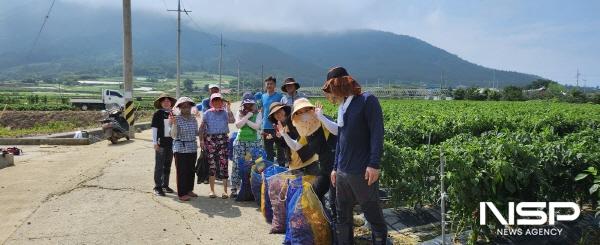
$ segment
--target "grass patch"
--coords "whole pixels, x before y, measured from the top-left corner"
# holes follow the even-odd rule
[[[50,122],[46,124],[36,124],[33,128],[19,129],[12,129],[4,127],[0,129],[0,138],[19,137],[31,136],[51,134],[56,133],[73,131],[77,129],[77,127],[74,123],[63,121],[57,121],[55,122]]]

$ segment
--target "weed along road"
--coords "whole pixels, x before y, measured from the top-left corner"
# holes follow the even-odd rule
[[[136,134],[136,140],[111,145],[106,141],[87,146],[61,146],[53,148],[41,148],[37,146],[22,147],[26,154],[15,159],[16,166],[0,169],[0,244],[7,244],[201,244],[233,244],[242,242],[246,244],[280,244],[283,239],[281,235],[269,235],[270,228],[253,202],[240,203],[230,199],[208,199],[209,187],[203,184],[195,185],[195,192],[201,196],[185,203],[178,201],[176,194],[169,194],[165,197],[153,196],[153,180],[154,156],[151,140],[151,130]],[[176,188],[175,167],[173,167],[170,187]]]

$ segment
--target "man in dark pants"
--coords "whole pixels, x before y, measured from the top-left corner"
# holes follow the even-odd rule
[[[275,157],[275,151],[277,154],[277,161],[280,166],[285,166],[287,162],[283,140],[280,136],[277,135],[273,126],[269,120],[268,116],[270,112],[270,107],[272,103],[281,101],[282,95],[275,91],[276,87],[276,78],[270,76],[265,79],[265,85],[266,93],[263,93],[260,100],[262,104],[263,112],[263,138],[264,148],[267,156],[267,160],[273,162]]]
[[[169,186],[169,179],[173,156],[172,145],[173,141],[170,135],[168,120],[171,109],[176,101],[175,99],[166,94],[162,94],[154,103],[154,105],[157,110],[153,116],[151,125],[152,129],[152,137],[155,153],[155,158],[154,179],[155,185],[154,190],[154,194],[160,196],[165,196],[165,192],[170,193],[174,192]]]
[[[331,180],[336,188],[338,221],[336,225],[336,238],[339,244],[353,244],[353,206],[358,203],[371,227],[373,244],[387,244],[387,228],[379,201],[379,186],[378,182],[380,161],[382,156],[384,131],[382,110],[378,100],[375,96],[369,93],[362,93],[360,85],[340,66],[329,71],[323,90],[331,101],[339,104],[338,115],[338,139],[335,156],[334,169],[331,174]]]

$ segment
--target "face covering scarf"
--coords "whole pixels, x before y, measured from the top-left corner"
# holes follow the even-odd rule
[[[314,112],[308,112],[298,116],[293,117],[292,123],[297,130],[300,136],[306,136],[310,135],[316,131],[321,125],[321,124],[319,120]]]

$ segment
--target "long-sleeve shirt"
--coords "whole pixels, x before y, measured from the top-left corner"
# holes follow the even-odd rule
[[[235,126],[239,129],[238,138],[241,141],[249,142],[250,141],[256,141],[258,138],[257,130],[258,131],[262,125],[262,115],[257,115],[252,112],[248,112],[245,116],[240,115],[242,114],[239,111],[235,122]]]
[[[280,101],[281,103],[289,106],[293,108],[293,105],[296,100],[302,98],[306,98],[306,95],[297,91],[296,91],[294,95],[290,96],[288,93],[284,93]]]
[[[158,144],[162,147],[172,148],[172,139],[170,136],[170,127],[168,119],[169,117],[169,111],[160,109],[156,111],[153,115],[151,124],[153,136],[152,139],[154,144]]]
[[[319,120],[320,120],[324,127],[326,127],[328,131],[337,136],[338,132],[338,128],[339,128],[337,123],[333,121],[328,117],[323,114],[322,111],[321,112],[316,114]]]
[[[370,93],[365,93],[353,97],[344,115],[344,126],[338,129],[338,141],[336,147],[335,165],[334,168],[338,171],[351,174],[364,174],[367,167],[370,167],[379,169],[383,150],[384,130],[382,109],[378,100],[375,96]]]

